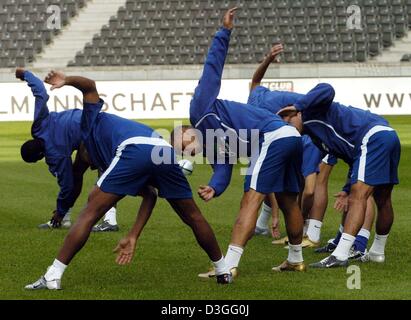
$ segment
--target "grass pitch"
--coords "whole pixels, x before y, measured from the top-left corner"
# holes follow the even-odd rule
[[[408,197],[411,193],[411,117],[389,117],[391,123],[398,131],[403,145],[400,172],[401,184],[394,191],[395,222],[386,249],[386,264],[359,264],[361,271],[361,290],[348,290],[346,284],[349,276],[345,269],[331,270],[310,270],[305,273],[271,273],[271,267],[280,263],[287,257],[287,250],[273,245],[268,237],[254,237],[248,244],[240,265],[240,276],[232,286],[217,286],[214,281],[200,281],[196,275],[208,269],[209,265],[207,256],[197,245],[191,232],[178,218],[164,200],[159,200],[152,217],[141,236],[134,261],[130,266],[120,267],[115,264],[112,249],[132,225],[140,201],[136,198],[126,198],[118,204],[118,219],[121,230],[117,233],[101,234],[92,234],[87,244],[70,265],[63,278],[63,290],[58,292],[43,291],[37,292],[28,292],[23,289],[26,284],[38,279],[54,259],[67,231],[63,230],[43,231],[36,228],[38,224],[46,221],[54,208],[58,187],[44,163],[32,165],[25,164],[19,157],[19,148],[22,142],[29,137],[30,123],[0,123],[0,175],[2,179],[0,199],[0,299],[275,299],[409,299],[411,295],[411,243],[409,237],[411,222]],[[242,192],[243,181],[237,166],[230,186],[223,196],[207,204],[195,199],[212,226],[225,253],[229,241],[231,229],[237,213]],[[341,216],[332,209],[332,197],[323,227],[322,242],[334,236]],[[212,171],[208,165],[197,166],[189,180],[194,192],[200,184],[207,183]],[[345,164],[339,163],[333,172],[330,183],[330,196],[343,186],[347,168]],[[83,192],[74,209],[74,219],[78,215],[96,178],[96,172],[87,172]],[[307,263],[315,262],[324,256],[313,253],[313,249],[304,249],[304,257]],[[146,122],[156,128],[171,128],[172,121]]]

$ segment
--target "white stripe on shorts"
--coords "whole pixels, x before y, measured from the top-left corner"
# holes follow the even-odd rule
[[[97,186],[100,187],[104,180],[110,173],[113,170],[120,159],[122,152],[126,147],[127,145],[136,144],[141,144],[158,146],[171,147],[171,146],[168,142],[161,138],[149,137],[144,137],[140,136],[138,137],[133,137],[126,140],[121,143],[118,147],[116,151],[116,155],[108,168],[103,174],[100,178],[97,183]]]
[[[383,131],[395,131],[392,128],[385,126],[378,125],[373,127],[367,132],[363,138],[361,148],[361,154],[359,164],[358,174],[358,178],[356,178],[360,181],[365,182],[365,172],[367,156],[367,145],[369,140],[371,136],[378,132]]]
[[[291,137],[300,137],[300,135],[296,128],[288,125],[280,128],[272,132],[264,133],[264,141],[259,155],[255,163],[254,168],[252,172],[252,176],[250,186],[252,189],[256,190],[259,173],[262,166],[266,157],[268,149],[271,143],[282,138]]]

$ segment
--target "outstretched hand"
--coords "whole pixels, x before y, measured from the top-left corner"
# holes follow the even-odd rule
[[[20,67],[19,67],[17,68],[16,69],[15,74],[16,78],[21,80],[24,81],[24,75],[25,69]]]
[[[234,26],[234,17],[235,13],[238,8],[239,7],[235,7],[230,9],[225,13],[223,20],[223,24],[224,28],[229,29],[227,30],[232,30]]]
[[[336,199],[334,205],[334,209],[335,209],[340,212],[343,213],[347,211],[348,211],[348,195],[345,191],[341,191],[334,195],[334,196]]]
[[[57,89],[62,87],[66,84],[65,79],[66,81],[66,77],[64,73],[57,71],[51,70],[53,71],[49,72],[44,81],[45,82],[50,85],[51,85],[51,90]]]
[[[274,62],[279,63],[280,61],[278,57],[278,55],[279,55],[284,52],[284,49],[282,44],[275,44],[271,49],[267,57],[269,58],[271,62]]]
[[[198,195],[199,195],[201,199],[207,202],[214,198],[215,194],[215,191],[212,187],[208,186],[200,186],[198,191]]]
[[[56,210],[53,212],[53,216],[50,221],[50,222],[53,228],[60,228],[61,226],[62,221],[64,217],[65,216],[61,215]]]
[[[119,242],[117,246],[112,252],[117,253],[116,262],[117,264],[122,265],[130,264],[134,256],[136,245],[137,240],[129,236],[124,238]]]

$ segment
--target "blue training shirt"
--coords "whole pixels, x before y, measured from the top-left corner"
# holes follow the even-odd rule
[[[35,76],[30,71],[24,71],[24,79],[30,87],[35,98],[35,106],[34,119],[31,131],[33,138],[38,138],[44,140],[45,150],[45,160],[48,166],[49,170],[57,179],[60,189],[57,200],[56,208],[59,214],[65,215],[69,209],[73,206],[75,200],[72,195],[74,188],[74,182],[71,156],[74,150],[78,150],[81,142],[80,124],[82,111],[78,109],[70,110],[58,113],[49,111],[47,104],[49,97],[43,82]]]
[[[105,102],[101,98],[98,103],[84,103],[83,108],[83,115],[81,123],[82,138],[84,142],[90,158],[93,164],[99,168],[101,172],[105,171],[109,166],[116,154],[117,150],[121,143],[130,138],[139,137],[145,137],[162,138],[152,128],[137,122],[119,117],[115,115],[103,112],[100,112]]]
[[[254,106],[266,109],[270,111],[274,114],[278,114],[276,113],[285,107],[293,105],[300,99],[305,95],[303,94],[293,92],[283,91],[272,91],[266,87],[260,86],[256,86],[251,92],[248,99],[248,103]]]
[[[202,133],[203,140],[205,144],[209,148],[213,141],[207,141],[207,129],[225,131],[218,138],[224,140],[227,136],[237,138],[237,146],[242,145],[242,150],[247,150],[247,156],[250,156],[252,149],[252,144],[257,139],[261,139],[265,133],[274,131],[283,126],[288,125],[280,117],[272,115],[269,111],[262,109],[258,109],[250,105],[226,100],[217,99],[220,91],[222,74],[228,50],[231,31],[222,27],[216,34],[213,40],[206,59],[202,75],[197,87],[190,105],[190,121],[192,125]],[[233,165],[227,162],[213,165],[214,173],[209,184],[215,191],[217,196],[224,192],[231,180],[232,166]],[[227,159],[233,156],[230,152],[228,146],[225,151]],[[254,130],[258,130],[259,134],[256,138],[252,132]],[[205,153],[208,158],[215,158],[210,156],[206,148]],[[239,156],[238,149],[234,151],[235,157]]]
[[[302,111],[302,117],[304,125],[304,133],[309,134],[313,141],[322,151],[332,154],[351,165],[356,156],[360,153],[360,149],[364,135],[373,127],[377,125],[389,126],[389,123],[382,117],[371,112],[350,106],[345,106],[333,101],[335,94],[333,87],[329,84],[321,83],[297,101],[294,105],[298,111]]]

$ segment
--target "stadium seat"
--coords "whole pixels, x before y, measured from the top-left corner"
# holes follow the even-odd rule
[[[49,30],[45,22],[47,19],[47,8],[50,2],[43,0],[5,0],[0,2],[0,25],[1,43],[6,36],[13,42],[12,52],[8,55],[2,52],[3,57],[0,61],[0,68],[9,67],[14,67],[17,65],[23,66],[34,61],[36,55],[42,52],[45,46],[49,44],[60,31],[56,30]],[[62,0],[58,2],[61,10],[62,26],[68,25],[70,19],[77,15],[78,10],[86,4],[85,0]],[[77,64],[77,62],[86,62],[80,59],[71,62]],[[7,40],[4,46],[8,45]]]
[[[380,54],[382,49],[393,45],[395,40],[404,36],[411,25],[411,0],[360,0],[356,2],[344,0],[237,0],[237,4],[240,8],[231,42],[231,48],[228,63],[254,64],[264,54],[273,43],[280,42],[285,44],[284,62],[288,63],[307,62],[365,62],[370,57]],[[222,11],[232,5],[232,1],[226,0],[219,1],[213,0],[196,1],[192,0],[143,0],[139,1],[127,0],[93,39],[92,43],[85,46],[68,65],[73,66],[108,65],[202,64],[213,34],[218,29]],[[59,32],[49,30],[45,27],[47,0],[5,0],[0,2],[0,36],[2,40],[0,51],[11,50],[8,54],[0,59],[0,67],[12,67],[17,62],[26,64],[34,59],[54,38]],[[88,1],[62,0],[60,4],[62,9],[62,22],[65,26]],[[347,8],[350,4],[357,4],[361,7],[363,30],[347,30],[346,22],[348,17]],[[160,52],[152,51],[150,47],[156,47]],[[28,53],[25,58],[20,52]]]

